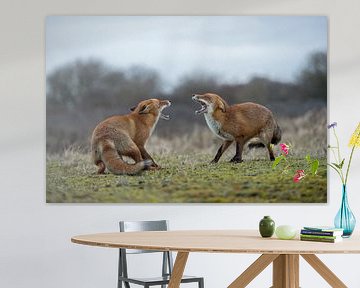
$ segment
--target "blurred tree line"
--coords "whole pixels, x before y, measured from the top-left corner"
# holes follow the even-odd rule
[[[306,64],[299,73],[295,81],[287,83],[273,80],[263,77],[254,77],[246,83],[223,84],[217,77],[204,74],[187,75],[169,92],[164,92],[162,80],[158,73],[154,70],[138,66],[124,70],[114,69],[99,61],[94,60],[84,61],[77,61],[59,68],[48,75],[46,88],[47,104],[47,153],[62,151],[66,146],[74,144],[87,146],[93,129],[98,122],[111,115],[128,113],[130,108],[143,99],[152,98],[170,99],[173,104],[165,113],[170,115],[171,121],[159,121],[157,133],[165,137],[171,137],[177,134],[191,132],[195,125],[205,125],[204,117],[195,115],[194,111],[199,107],[190,99],[193,93],[202,93],[211,92],[219,94],[230,104],[252,101],[264,105],[271,109],[277,117],[297,117],[312,109],[318,109],[327,105],[327,54],[323,52],[315,52],[308,57]]]

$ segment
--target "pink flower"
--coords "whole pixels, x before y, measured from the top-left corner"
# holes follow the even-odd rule
[[[288,155],[289,151],[289,146],[284,143],[281,143],[280,146],[281,149],[283,154],[286,155]]]
[[[302,180],[306,175],[304,170],[297,170],[294,176],[293,181],[293,182],[297,183],[301,181],[299,180]]]

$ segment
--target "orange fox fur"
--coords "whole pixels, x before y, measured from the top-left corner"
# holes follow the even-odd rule
[[[269,153],[270,159],[274,161],[274,155],[271,144],[278,144],[281,139],[281,131],[271,111],[267,108],[261,105],[251,102],[233,105],[229,105],[219,96],[215,94],[207,93],[203,95],[193,94],[193,100],[201,104],[201,109],[195,112],[198,114],[204,114],[206,122],[213,133],[224,141],[212,162],[217,163],[222,155],[229,146],[234,142],[236,143],[236,153],[230,162],[242,162],[242,153],[244,145],[252,138],[257,138],[258,144],[267,148]]]
[[[152,133],[156,125],[159,118],[168,119],[168,116],[161,114],[162,110],[172,104],[167,100],[149,99],[141,102],[135,107],[131,109],[132,111],[130,114],[113,116],[106,119],[97,125],[92,134],[91,145],[93,163],[98,166],[98,173],[103,174],[106,168],[111,172],[115,174],[137,174],[142,170],[148,168],[158,168],[158,166],[146,150],[145,145]],[[132,158],[136,164],[130,164],[122,160],[122,156],[126,156]]]

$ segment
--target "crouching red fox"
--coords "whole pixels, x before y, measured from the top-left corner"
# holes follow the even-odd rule
[[[232,105],[228,105],[221,97],[215,94],[208,93],[201,95],[193,94],[193,100],[201,104],[201,108],[194,113],[199,114],[204,114],[208,126],[213,133],[224,141],[220,148],[219,148],[215,157],[211,163],[217,163],[222,155],[234,141],[236,144],[236,154],[230,161],[237,163],[242,162],[242,154],[244,145],[251,139],[256,138],[257,143],[251,146],[257,147],[262,146],[268,149],[270,160],[275,159],[271,144],[278,144],[281,139],[281,131],[271,111],[267,108],[261,105],[251,102]]]
[[[97,125],[93,132],[91,141],[92,159],[94,164],[98,166],[98,174],[103,174],[106,168],[111,172],[115,174],[127,174],[129,175],[136,174],[145,169],[155,169],[159,168],[145,148],[145,144],[150,137],[159,119],[160,118],[168,120],[170,116],[162,114],[163,109],[171,105],[171,102],[167,100],[149,99],[141,102],[135,107],[131,108],[132,112],[130,114],[113,116],[104,120]],[[132,158],[136,163],[130,164],[123,160],[123,155]]]

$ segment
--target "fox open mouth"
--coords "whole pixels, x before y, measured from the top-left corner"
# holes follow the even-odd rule
[[[170,118],[170,116],[168,115],[162,114],[161,112],[160,117],[161,119],[165,120],[169,120]]]
[[[171,102],[167,101],[168,102],[167,105],[162,106],[160,113],[160,118],[164,120],[170,120],[170,116],[166,114],[163,114],[162,112],[164,109],[169,107],[170,105],[171,107]]]
[[[199,103],[201,106],[201,108],[200,109],[195,111],[195,114],[202,114],[207,112],[208,110],[207,104],[206,102],[201,100],[202,99],[195,99],[193,98],[195,102]]]

